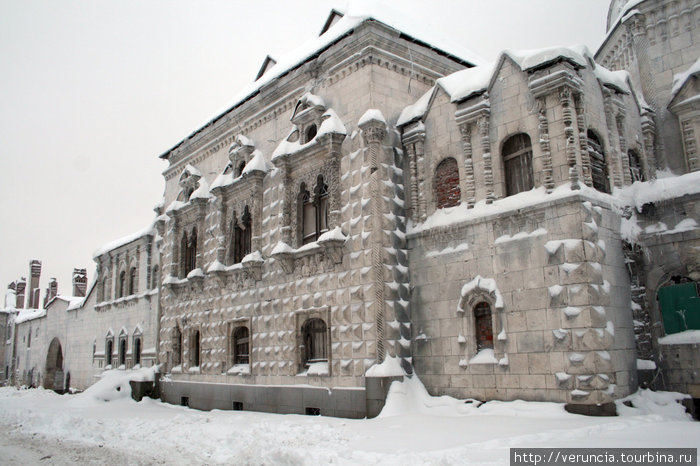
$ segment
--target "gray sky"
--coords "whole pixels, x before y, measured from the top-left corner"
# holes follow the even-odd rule
[[[29,259],[37,258],[43,261],[42,289],[51,277],[58,278],[60,294],[71,294],[70,275],[73,267],[87,267],[91,282],[96,271],[91,253],[103,244],[146,227],[154,217],[152,208],[162,198],[164,183],[161,174],[168,164],[157,157],[214,115],[254,78],[266,54],[279,56],[317,35],[332,6],[344,8],[345,1],[311,0],[201,1],[145,0],[0,0],[0,285],[4,290],[9,282],[27,274]],[[603,40],[609,0],[404,0],[388,2],[490,61],[504,48],[526,49],[560,45],[585,44],[594,52]]]

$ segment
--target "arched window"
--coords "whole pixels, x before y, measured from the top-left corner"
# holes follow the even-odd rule
[[[488,303],[484,302],[480,302],[474,307],[474,311],[475,334],[477,350],[478,351],[485,349],[493,349],[493,337],[492,316],[491,309]]]
[[[172,349],[172,366],[179,366],[182,362],[182,334],[179,328],[175,327],[173,331],[171,343]]]
[[[200,343],[201,345],[200,336],[200,330],[196,330],[191,333],[192,336],[190,344],[190,367],[196,367],[200,366],[200,349],[201,351]]]
[[[326,324],[321,318],[312,318],[305,321],[301,329],[303,345],[303,364],[307,366],[312,363],[319,362],[327,362],[328,358],[328,337]]]
[[[305,135],[305,139],[304,143],[307,143],[313,140],[317,134],[317,128],[315,124],[311,124],[306,130]]]
[[[245,256],[251,253],[252,227],[252,222],[250,212],[248,206],[245,206],[243,214],[239,221],[236,214],[234,211],[232,218],[232,231],[231,236],[232,246],[231,244],[232,255],[231,259],[233,263],[240,263]]]
[[[182,276],[186,277],[190,272],[196,268],[197,240],[197,231],[194,227],[189,237],[186,232],[183,232],[181,243],[181,264]]]
[[[301,244],[307,244],[317,240],[324,232],[328,231],[328,207],[329,191],[328,187],[324,182],[323,176],[319,174],[313,196],[311,196],[304,183],[301,184],[298,200],[298,207],[300,215],[300,219],[299,223],[300,229]]]
[[[502,156],[504,168],[506,195],[510,196],[533,188],[532,148],[530,137],[524,133],[520,133],[512,136],[504,142],[502,150]]]
[[[113,349],[113,339],[112,337],[108,337],[106,341],[105,356],[105,365],[109,367],[112,363]]]
[[[460,181],[457,161],[453,157],[448,157],[441,161],[438,165],[435,171],[435,181],[434,185],[435,191],[436,205],[437,209],[455,206],[460,203],[461,197]]]
[[[126,360],[127,342],[126,336],[122,336],[121,338],[120,336],[119,347],[119,364],[120,366],[124,366],[126,364]]]
[[[101,299],[102,301],[106,301],[110,299],[108,285],[108,278],[104,278],[102,281],[101,285],[102,293]]]
[[[591,166],[593,187],[602,192],[609,193],[610,191],[608,177],[608,172],[606,159],[601,142],[597,135],[589,129],[587,133],[588,145],[588,152]]]
[[[139,336],[134,336],[133,349],[133,364],[136,365],[140,365],[141,361],[141,337]]]
[[[124,296],[125,291],[126,273],[125,271],[121,271],[119,277],[119,296],[120,298]]]
[[[153,289],[158,288],[159,278],[159,269],[158,265],[155,265],[152,270],[151,287]]]
[[[249,364],[249,333],[248,328],[244,326],[236,327],[232,334],[232,339],[231,346],[233,353],[233,364]]]
[[[630,149],[628,152],[629,165],[631,180],[633,183],[637,181],[645,181],[640,159],[636,151]]]
[[[129,294],[132,295],[137,292],[136,273],[136,268],[132,267],[129,272]]]

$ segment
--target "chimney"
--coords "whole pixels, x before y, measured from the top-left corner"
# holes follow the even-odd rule
[[[5,301],[3,304],[5,308],[16,308],[16,282],[12,282],[8,285],[8,289],[5,296]]]
[[[25,277],[23,277],[17,281],[16,286],[16,309],[23,309],[25,302],[25,297],[26,281]]]
[[[48,304],[53,298],[57,296],[58,284],[56,278],[51,278],[48,285],[44,299],[44,303],[43,307],[46,308]]]
[[[87,285],[87,278],[86,269],[74,268],[73,273],[73,296],[78,297],[83,297],[86,295]]]
[[[30,286],[28,294],[29,296],[29,300],[27,308],[32,309],[38,308],[40,300],[40,290],[39,286],[41,271],[41,261],[35,259],[30,261]]]

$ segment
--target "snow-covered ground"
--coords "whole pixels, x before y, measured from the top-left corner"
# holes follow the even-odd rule
[[[130,399],[124,371],[114,371],[82,395],[61,395],[41,389],[21,390],[0,387],[0,429],[10,441],[0,441],[0,458],[12,458],[22,463],[55,454],[48,462],[68,464],[77,447],[81,458],[107,462],[117,458],[132,464],[209,464],[218,463],[243,464],[508,464],[509,447],[700,447],[700,423],[692,421],[674,400],[679,394],[640,392],[631,398],[634,408],[620,405],[618,417],[588,417],[568,414],[559,403],[511,402],[466,403],[449,397],[430,397],[416,378],[392,386],[386,408],[377,419],[359,420],[293,415],[279,415],[242,411],[198,411],[149,399],[138,403]]]

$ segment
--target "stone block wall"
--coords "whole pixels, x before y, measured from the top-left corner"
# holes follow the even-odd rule
[[[500,216],[479,218],[455,225],[409,235],[410,260],[412,265],[413,352],[415,369],[431,393],[483,399],[513,399],[544,400],[586,404],[606,403],[635,389],[634,359],[629,353],[634,346],[629,298],[629,285],[623,270],[624,262],[614,237],[614,216],[605,209],[577,196],[546,202]],[[483,300],[492,306],[494,357],[486,360],[477,357],[473,312],[473,306]]]

